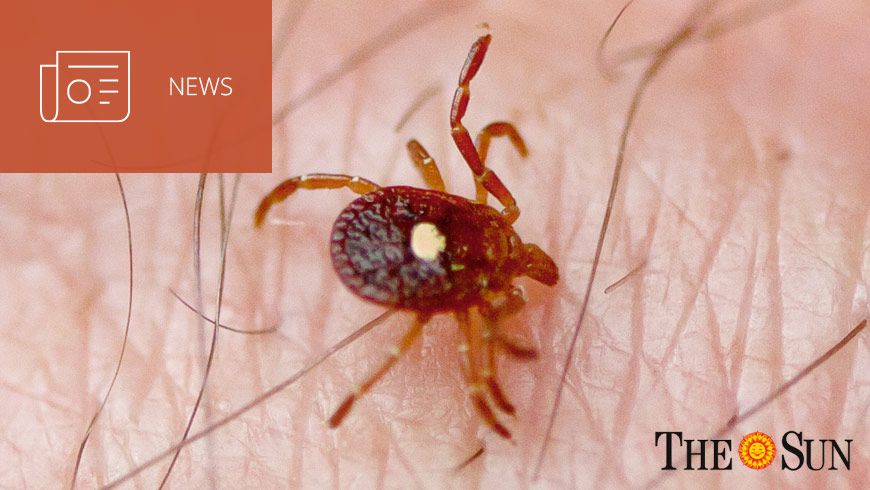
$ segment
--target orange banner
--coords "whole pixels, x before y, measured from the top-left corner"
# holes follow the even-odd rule
[[[0,114],[1,172],[271,172],[271,3],[216,0],[153,0],[146,2],[114,2],[47,0],[30,2],[9,2],[0,21],[0,59],[3,63],[0,80],[4,100]]]

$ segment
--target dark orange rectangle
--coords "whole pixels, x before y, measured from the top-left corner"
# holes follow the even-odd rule
[[[203,1],[197,0],[133,2],[74,1],[10,2],[0,22],[0,41],[5,47],[0,55],[4,68],[0,81],[5,107],[0,119],[0,143],[4,149],[0,167],[3,172],[271,172],[271,6],[268,2]]]

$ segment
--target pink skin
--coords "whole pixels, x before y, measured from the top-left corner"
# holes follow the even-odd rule
[[[505,419],[515,438],[505,442],[480,421],[464,392],[456,347],[460,336],[451,319],[436,317],[397,367],[332,431],[323,424],[354,383],[362,380],[411,322],[406,316],[394,319],[265,404],[183,451],[170,482],[176,487],[277,488],[528,488],[571,327],[576,318],[608,190],[618,132],[639,68],[629,64],[620,83],[606,83],[594,68],[594,48],[619,6],[584,7],[582,2],[557,2],[544,8],[499,1],[498,7],[455,10],[400,40],[295,111],[274,129],[275,174],[244,176],[230,242],[223,322],[241,327],[281,326],[275,334],[254,338],[221,331],[215,367],[194,433],[287,377],[318,353],[382,310],[343,290],[329,263],[326,245],[332,218],[354,195],[348,191],[301,192],[275,209],[270,218],[302,223],[254,230],[250,215],[262,195],[287,176],[316,171],[359,174],[382,185],[423,183],[404,151],[406,140],[416,136],[438,162],[450,191],[472,197],[473,182],[450,138],[447,116],[456,76],[481,21],[489,22],[494,37],[489,54],[471,88],[472,98],[464,123],[472,133],[494,119],[513,120],[529,145],[530,156],[522,161],[506,141],[494,140],[488,161],[513,193],[522,212],[515,226],[525,241],[537,243],[557,260],[563,277],[553,290],[525,280],[530,303],[505,327],[541,351],[534,363],[503,359],[499,372],[518,417]],[[744,410],[821,354],[866,315],[868,255],[868,124],[867,5],[808,1],[795,9],[677,54],[647,92],[630,145],[624,176],[591,305],[541,478],[543,488],[618,488],[641,485],[662,473],[663,451],[653,445],[654,431],[680,430],[693,439],[709,436],[736,411]],[[123,215],[113,176],[6,176],[1,181],[0,352],[0,487],[55,488],[69,484],[78,443],[112,376],[126,314],[127,258]],[[169,294],[170,287],[193,301],[190,233],[195,176],[124,176],[134,226],[135,294],[131,339],[118,385],[84,455],[80,489],[106,483],[178,440],[199,386],[208,334]],[[868,361],[865,334],[775,403],[729,433],[735,452],[741,436],[758,429],[775,436],[795,428],[811,438],[854,438],[851,472],[674,472],[666,488],[733,488],[742,484],[859,487],[869,478],[866,451]],[[408,8],[400,1],[349,7],[309,5],[275,70],[275,108],[316,81]],[[613,49],[632,39],[659,39],[683,18],[662,4],[637,6],[614,35]],[[210,175],[206,194],[203,263],[206,303],[213,306],[219,248],[215,177]],[[392,128],[417,95],[434,82],[443,87],[397,135]],[[645,260],[646,269],[607,296],[602,289]],[[487,451],[458,476],[450,469],[477,450],[483,440]],[[138,479],[140,488],[156,488],[165,464]]]

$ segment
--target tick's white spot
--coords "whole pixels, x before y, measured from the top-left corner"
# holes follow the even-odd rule
[[[352,183],[358,183],[360,180],[359,176],[355,176],[349,181]]]
[[[438,229],[434,224],[426,222],[415,224],[411,232],[411,249],[415,256],[424,260],[432,261],[436,260],[446,247],[446,238]]]
[[[299,180],[301,181],[299,182],[304,182],[308,180],[309,178],[310,177],[306,174],[301,176],[300,176]]]

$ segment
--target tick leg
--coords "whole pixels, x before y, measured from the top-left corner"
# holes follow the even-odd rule
[[[515,407],[510,403],[498,384],[497,375],[497,364],[495,354],[495,345],[492,331],[487,331],[484,335],[484,341],[487,351],[488,363],[488,367],[482,374],[486,382],[493,400],[498,407],[506,413],[513,415],[515,412]]]
[[[254,220],[255,227],[259,227],[263,224],[266,214],[273,205],[282,201],[298,189],[332,189],[346,187],[358,194],[365,194],[377,190],[381,187],[366,179],[340,174],[307,174],[286,180],[277,186],[267,195],[261,201],[255,213]]]
[[[526,300],[524,289],[518,286],[514,286],[509,291],[485,291],[482,295],[483,303],[480,308],[481,314],[491,323],[496,324],[502,319],[518,312],[525,306]]]
[[[366,381],[357,387],[342,403],[329,419],[328,423],[331,428],[339,426],[352,407],[356,400],[365,394],[395,363],[407,350],[419,336],[423,327],[428,320],[429,316],[423,317],[417,316],[412,326],[409,330],[402,338],[399,344],[393,346],[390,350],[389,355],[380,368],[373,372]]]
[[[482,164],[485,164],[487,158],[491,137],[507,136],[522,157],[526,157],[528,153],[527,148],[523,139],[514,125],[508,122],[492,122],[477,134],[477,147],[480,160]]]
[[[497,198],[504,207],[502,213],[509,224],[513,223],[519,215],[519,210],[512,195],[493,171],[485,167],[466,128],[461,123],[466,111],[470,95],[469,84],[479,69],[492,37],[488,34],[476,40],[470,51],[460,74],[458,86],[454,96],[450,117],[452,136],[457,147],[473,173],[478,188],[483,187]]]
[[[504,318],[516,313],[524,306],[526,301],[524,291],[519,287],[514,287],[506,293],[502,292],[497,293],[493,292],[484,295],[485,306],[481,307],[481,313],[489,325],[496,325]],[[521,345],[501,334],[498,329],[490,327],[487,334],[491,337],[491,341],[510,355],[521,360],[531,360],[537,358],[537,352],[534,348]]]
[[[519,287],[514,287],[506,292],[490,292],[484,295],[485,305],[480,308],[485,324],[482,340],[486,349],[488,363],[486,369],[481,372],[493,400],[498,407],[508,414],[513,414],[516,410],[508,400],[498,383],[497,362],[495,355],[495,346],[501,347],[512,356],[525,360],[534,359],[537,355],[536,350],[515,344],[500,333],[497,327],[501,319],[517,312],[524,306],[526,301],[524,291]]]
[[[413,139],[407,143],[407,148],[409,155],[417,167],[421,172],[427,185],[434,190],[445,192],[445,186],[441,175],[436,163],[421,144],[417,140]]]
[[[460,348],[463,371],[468,384],[468,392],[476,410],[484,421],[499,435],[507,439],[512,438],[509,430],[499,422],[485,397],[485,391],[488,387],[481,380],[481,371],[479,365],[481,346],[481,339],[476,328],[473,328],[469,321],[467,312],[460,312],[455,314],[466,341]]]
[[[538,354],[536,349],[518,344],[515,342],[499,334],[495,334],[494,341],[510,355],[521,360],[533,360],[537,358]]]
[[[517,151],[522,157],[526,157],[528,153],[524,141],[513,124],[506,122],[493,122],[478,133],[476,140],[476,145],[481,164],[485,166],[491,139],[493,137],[502,136],[506,136],[510,139]],[[475,179],[477,194],[476,201],[485,204],[488,193],[482,183]]]

